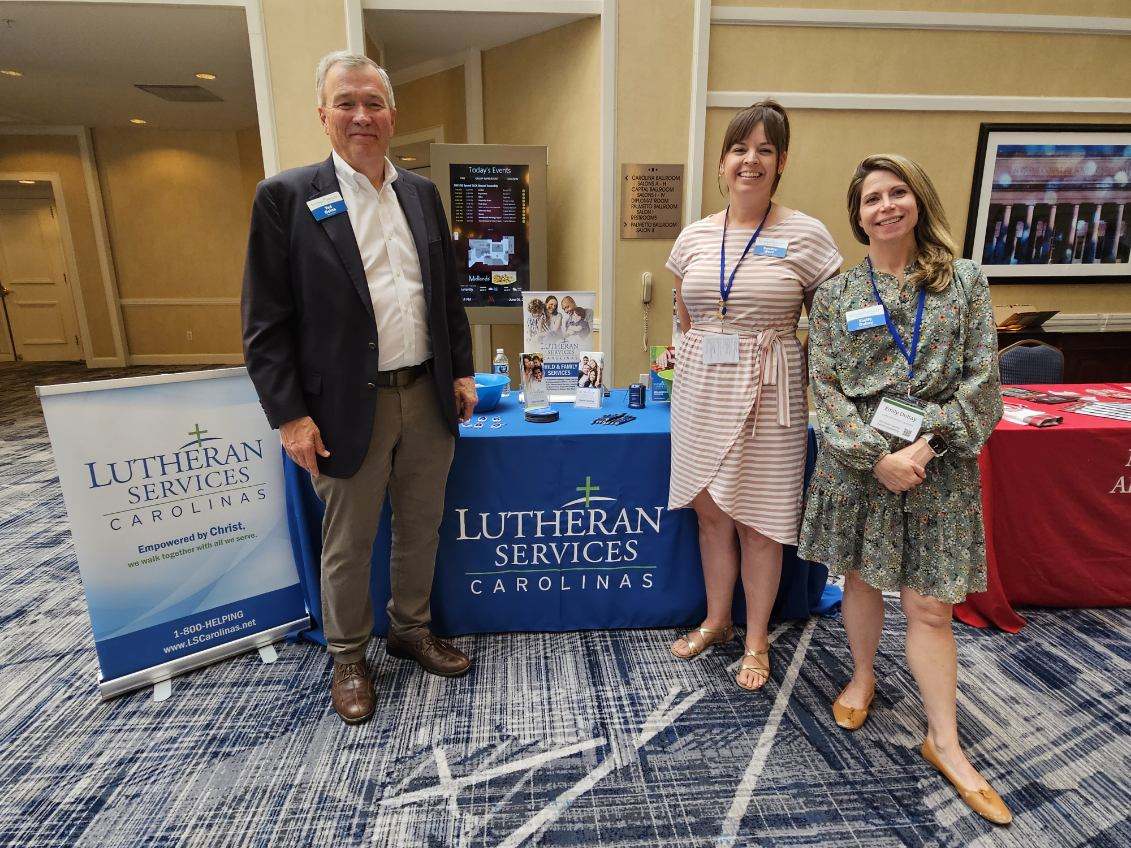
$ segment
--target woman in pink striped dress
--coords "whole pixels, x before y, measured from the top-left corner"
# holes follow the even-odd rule
[[[733,637],[731,610],[736,577],[741,573],[747,608],[746,650],[736,683],[748,690],[760,689],[769,678],[768,621],[780,581],[782,544],[796,544],[800,515],[807,429],[804,354],[795,332],[803,302],[808,306],[817,287],[839,271],[842,258],[824,224],[809,216],[771,201],[787,160],[790,127],[783,107],[768,99],[743,110],[731,121],[724,138],[718,170],[727,187],[729,207],[685,228],[677,239],[666,267],[675,273],[681,326],[684,332],[677,354],[671,414],[672,447],[669,509],[690,506],[696,510],[707,599],[707,617],[700,627],[681,637],[670,647],[675,656],[686,659]]]

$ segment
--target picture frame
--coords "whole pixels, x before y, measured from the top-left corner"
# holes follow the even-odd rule
[[[980,124],[963,255],[978,263],[992,283],[1112,283],[1131,279],[1131,124]]]

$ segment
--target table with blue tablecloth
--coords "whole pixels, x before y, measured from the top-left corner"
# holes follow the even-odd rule
[[[444,634],[693,626],[705,615],[705,594],[698,549],[696,517],[691,509],[666,510],[671,442],[668,406],[654,403],[641,410],[628,410],[626,392],[614,391],[601,410],[575,408],[572,404],[554,404],[561,420],[546,424],[526,423],[516,392],[505,398],[494,411],[478,414],[461,430],[447,487],[431,606],[434,631]],[[314,628],[305,635],[323,644],[319,573],[322,507],[305,472],[284,458],[292,546]],[[840,596],[836,587],[826,586],[826,568],[797,559],[795,548],[785,547],[782,578],[773,614],[776,619],[801,618],[836,605]],[[371,586],[376,614],[374,634],[384,635],[387,624],[384,611],[389,595],[388,555],[393,523],[387,505],[374,547]],[[591,423],[600,415],[624,411],[637,418],[618,427]],[[741,588],[736,591],[735,621],[744,621]]]

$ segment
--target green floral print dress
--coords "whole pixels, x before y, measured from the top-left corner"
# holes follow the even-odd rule
[[[968,593],[986,590],[985,540],[982,519],[978,454],[1002,414],[995,325],[987,280],[975,263],[961,258],[954,262],[955,277],[946,291],[926,295],[919,348],[910,385],[911,394],[925,405],[924,433],[934,433],[946,440],[950,451],[928,462],[925,481],[903,494],[888,492],[871,471],[880,458],[908,444],[868,425],[883,394],[908,395],[908,367],[885,325],[849,333],[845,317],[847,311],[876,305],[866,262],[825,282],[815,294],[809,329],[810,376],[817,413],[818,457],[808,490],[798,552],[801,557],[826,564],[835,575],[857,570],[864,581],[880,590],[907,588],[948,603],[960,603]],[[876,272],[877,288],[904,340],[910,342],[919,289],[901,286],[895,276]]]

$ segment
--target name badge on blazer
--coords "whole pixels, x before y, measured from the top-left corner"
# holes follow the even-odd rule
[[[338,191],[312,199],[306,203],[316,221],[320,221],[347,211],[343,197]]]
[[[847,331],[854,332],[885,324],[883,307],[877,304],[873,306],[850,310],[845,313]]]

